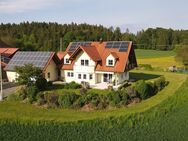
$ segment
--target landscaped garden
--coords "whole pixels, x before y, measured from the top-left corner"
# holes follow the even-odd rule
[[[152,140],[157,141],[164,140],[175,141],[179,140],[184,141],[188,141],[187,130],[187,120],[188,107],[187,103],[188,95],[188,84],[187,75],[162,71],[157,71],[154,68],[152,71],[142,70],[134,70],[130,72],[130,77],[136,81],[136,82],[131,85],[137,92],[141,101],[139,103],[133,102],[128,102],[130,98],[127,92],[124,97],[119,93],[131,86],[127,86],[123,87],[118,91],[101,90],[91,89],[81,92],[80,85],[73,84],[74,88],[70,85],[56,85],[54,88],[49,82],[47,86],[52,88],[48,90],[43,90],[37,94],[38,96],[35,97],[30,101],[28,97],[20,100],[20,97],[13,97],[6,101],[0,103],[0,134],[1,132],[0,140],[25,140],[23,141],[32,140],[78,140],[82,141],[86,140],[124,140],[128,139],[132,141],[148,141]],[[94,103],[99,99],[108,95],[119,99],[117,106],[113,99],[106,108],[97,108],[97,106],[88,110],[84,110],[83,106],[88,104],[88,101]],[[149,95],[147,99],[141,98],[140,94],[144,94],[149,86],[153,86],[154,82],[165,78],[168,85],[153,95]],[[45,103],[41,105],[38,103],[40,100],[39,95],[58,95],[58,101],[62,104],[48,106],[48,100],[42,99]],[[80,107],[74,108],[72,104],[68,103],[74,98],[76,102],[80,98],[87,103]],[[146,88],[140,91],[139,86]],[[126,106],[121,104],[127,101]],[[112,93],[117,93],[116,96]],[[159,67],[163,68],[163,65]],[[121,99],[122,97],[127,99]],[[15,101],[16,98],[19,101]],[[64,106],[68,104],[69,106]]]

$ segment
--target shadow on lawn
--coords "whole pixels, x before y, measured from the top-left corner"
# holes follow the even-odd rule
[[[141,80],[145,80],[154,79],[160,77],[161,75],[152,74],[138,73],[130,72],[130,79]]]

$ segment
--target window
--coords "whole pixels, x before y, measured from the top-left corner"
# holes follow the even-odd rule
[[[81,60],[81,66],[89,66],[89,60]]]
[[[90,81],[91,80],[93,79],[93,75],[91,73],[89,76]]]
[[[84,66],[84,60],[81,60],[81,66]]]
[[[74,77],[74,73],[72,72],[67,72],[67,77]]]
[[[70,72],[67,72],[67,76],[70,77]]]
[[[108,64],[109,66],[113,66],[113,60],[108,60]]]
[[[85,73],[83,76],[83,79],[87,79],[87,75]]]
[[[85,60],[85,66],[88,66],[89,64],[89,60]]]
[[[74,77],[74,73],[72,71],[71,73],[71,77]]]
[[[69,64],[69,59],[67,57],[65,63],[68,64]]]
[[[50,77],[50,73],[49,71],[47,75],[48,77],[49,79]]]
[[[81,74],[78,74],[78,79],[81,79]]]

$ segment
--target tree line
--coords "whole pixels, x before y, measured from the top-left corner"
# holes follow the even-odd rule
[[[130,33],[128,29],[123,34],[118,26],[115,30],[113,27],[107,28],[101,25],[90,25],[85,23],[83,24],[77,24],[75,23],[67,24],[49,23],[41,22],[25,22],[18,24],[9,24],[11,23],[6,24],[0,23],[0,39],[8,44],[12,45],[12,46],[20,48],[21,50],[32,51],[60,51],[60,44],[61,44],[61,49],[65,50],[69,42],[76,41],[98,41],[102,39],[104,41],[112,41],[129,40],[133,41],[135,48],[149,49],[162,50],[171,50],[175,48],[181,47],[188,44],[188,30],[174,30],[170,29],[158,28],[153,29],[151,28],[137,32],[137,34]],[[61,39],[62,41],[62,45],[61,43]]]

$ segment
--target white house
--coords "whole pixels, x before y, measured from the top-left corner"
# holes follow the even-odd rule
[[[26,64],[32,64],[33,66],[41,68],[43,72],[44,77],[49,81],[53,81],[58,80],[58,71],[59,59],[55,53],[56,52],[43,52],[37,51],[39,52],[25,51],[18,51],[13,57],[10,61],[5,68],[9,82],[14,82],[18,76],[18,75],[15,71],[15,67],[18,66],[22,66]]]
[[[58,55],[62,62],[61,69],[61,77],[65,82],[69,82],[74,81],[78,83],[85,82],[89,82],[90,85],[94,85],[98,83],[109,83],[109,82],[113,83],[117,85],[124,81],[129,79],[129,70],[132,69],[137,66],[137,64],[135,54],[133,47],[132,42],[124,41],[111,41],[109,42],[76,42],[70,43],[68,47],[65,52],[59,52]]]

